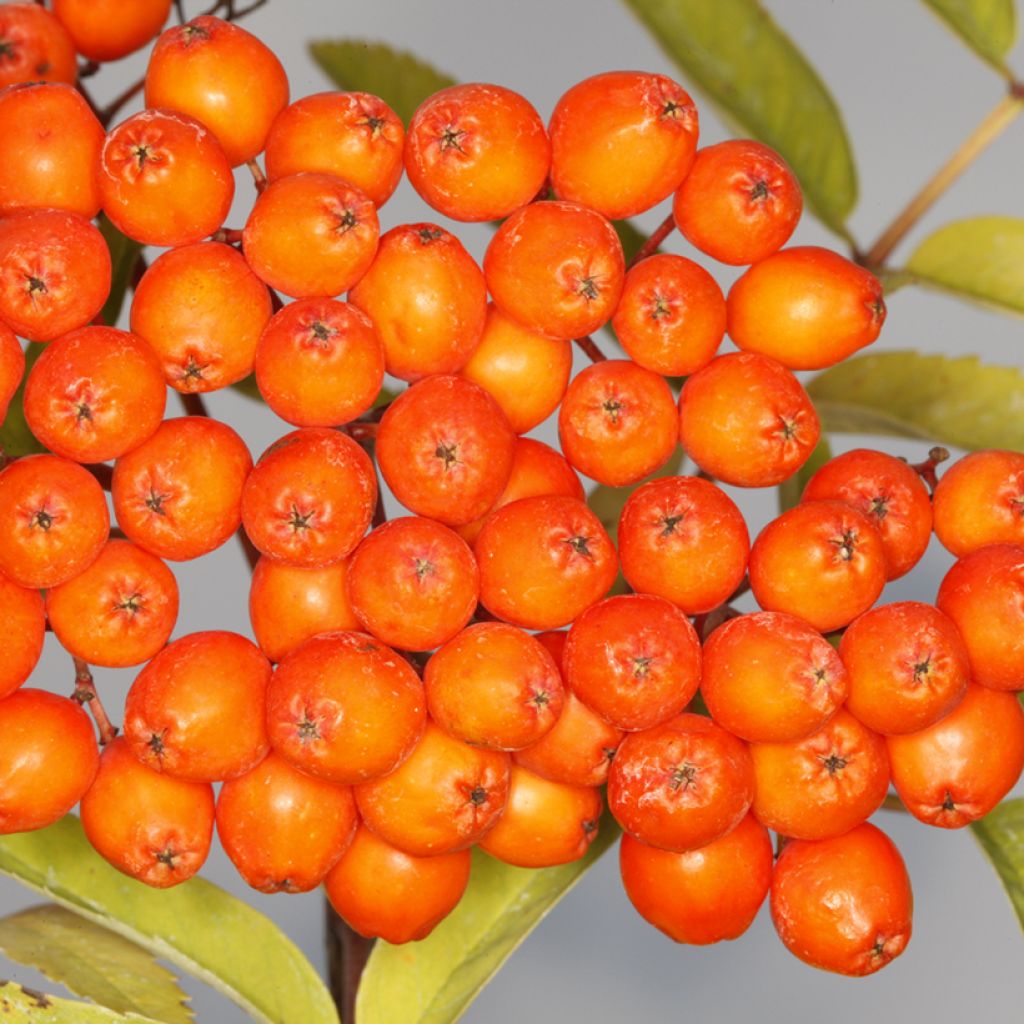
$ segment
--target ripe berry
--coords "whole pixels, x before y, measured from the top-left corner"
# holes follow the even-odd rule
[[[74,85],[78,75],[76,47],[67,30],[55,16],[37,3],[7,3],[0,7],[0,88],[13,84],[42,81],[61,82]]]
[[[22,587],[0,573],[0,647],[4,652],[4,658],[0,665],[0,700],[11,694],[26,681],[37,663],[42,651],[46,625],[46,618],[42,596],[34,590]]]
[[[0,425],[5,421],[9,405],[20,385],[24,374],[26,362],[22,349],[15,334],[0,320]]]
[[[118,60],[142,48],[160,32],[170,12],[172,0],[136,0],[127,6],[119,0],[53,0],[53,11],[74,39],[74,48],[88,60],[102,62]]]

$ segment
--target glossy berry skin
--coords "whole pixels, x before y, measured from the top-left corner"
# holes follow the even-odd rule
[[[225,542],[240,527],[242,487],[252,467],[252,458],[242,438],[228,425],[207,417],[185,417],[165,420],[147,441],[115,462],[111,491],[117,522],[130,540],[159,557],[175,561],[188,560],[210,552]]]
[[[300,772],[273,751],[247,773],[223,783],[216,804],[216,832],[228,856],[247,884],[262,892],[304,892],[316,888],[352,842],[358,821],[352,790]]]
[[[933,502],[935,532],[944,546],[958,558],[991,544],[1024,544],[1024,452],[987,450],[967,453],[945,470],[936,487]]]
[[[416,383],[393,401],[381,421],[376,448],[379,469],[397,499],[410,511],[451,526],[468,523],[487,512],[499,499],[511,472],[516,436],[497,403],[479,386],[458,376],[436,375]]]
[[[679,714],[696,694],[700,679],[701,654],[697,634],[685,615],[668,601],[649,595],[632,594],[610,597],[588,608],[574,621],[567,638],[563,658],[564,672],[575,695],[588,707],[616,728],[631,731],[651,728]]]
[[[849,673],[850,687],[846,708],[871,729],[884,734],[910,733],[928,727],[953,710],[966,693],[970,678],[970,666],[967,650],[956,627],[950,618],[932,606],[921,602],[905,601],[876,607],[853,620],[844,632],[838,651]]]
[[[620,873],[626,893],[636,910],[650,923],[676,942],[701,945],[737,938],[747,930],[767,896],[771,884],[773,861],[772,843],[767,830],[748,814],[734,829],[721,838],[694,851],[675,853],[647,845],[627,834],[622,836],[619,852]]]
[[[20,207],[60,209],[91,219],[99,212],[101,200],[95,171],[105,136],[101,125],[80,93],[72,86],[60,83],[10,85],[0,93],[0,131],[4,139],[4,159],[0,168],[0,211],[6,212]]]
[[[107,540],[110,523],[105,497],[95,478],[79,465],[53,455],[35,455],[19,459],[0,471],[0,536],[5,537],[0,549],[0,570],[16,583],[29,589],[43,589],[56,586],[72,578],[94,562]]]
[[[269,750],[266,720],[266,694],[271,672],[270,663],[254,643],[237,634],[224,631],[203,631],[180,637],[159,652],[137,676],[126,696],[124,734],[134,756],[153,769],[176,777],[199,782],[219,781],[245,774],[263,759]]]
[[[517,764],[512,765],[508,803],[499,821],[480,841],[480,848],[497,859],[519,867],[540,868],[573,862],[583,857],[597,836],[602,807],[599,789],[555,782],[542,777]]]
[[[473,747],[451,736],[428,719],[424,733],[405,763],[389,775],[356,787],[355,794],[361,818],[372,831],[389,843],[414,856],[430,856],[467,849],[492,828],[504,810],[508,796],[511,758],[507,752]]]
[[[564,689],[561,674],[551,655],[539,641],[516,627],[500,622],[480,622],[467,627],[432,655],[423,674],[430,717],[448,733],[472,745],[488,749],[517,750],[534,743],[553,727],[561,713],[564,701]]]
[[[299,770],[337,784],[351,785],[391,773],[409,756],[423,732],[426,710],[422,683],[406,661],[366,634],[351,632],[322,633],[300,645],[282,659],[269,685],[267,699],[267,724],[273,748]]]
[[[349,300],[372,319],[384,347],[387,372],[401,380],[414,381],[431,374],[450,374],[461,370],[479,343],[483,332],[487,305],[486,288],[482,271],[467,250],[453,234],[431,223],[399,225],[384,234],[371,266],[351,290]]]
[[[108,327],[90,326],[65,334],[48,345],[29,372],[24,393],[24,415],[34,435],[53,453],[83,463],[96,463],[118,458],[148,440],[162,423],[167,393],[158,360],[146,342],[131,333]]]
[[[833,365],[873,342],[878,336],[887,314],[881,284],[875,276],[831,250],[810,246],[783,249],[754,265],[731,287],[727,300],[728,334],[740,349],[774,358],[790,369],[818,369]]]
[[[958,560],[942,580],[936,600],[939,610],[952,619],[966,646],[973,680],[992,689],[1015,691],[1024,689],[1024,545],[997,544],[982,548]]]
[[[689,376],[711,361],[722,342],[726,325],[725,299],[716,281],[702,266],[684,257],[672,254],[657,254],[646,258],[627,271],[621,297],[612,319],[612,326],[626,353],[642,367],[667,376]]]
[[[270,181],[296,173],[313,172],[335,175],[362,190],[377,208],[392,195],[400,180],[403,168],[402,156],[405,131],[401,120],[387,104],[377,96],[362,92],[324,92],[304,97],[282,110],[273,121],[265,148],[266,175]]]
[[[842,705],[848,695],[849,683],[845,666],[833,648],[816,629],[794,615],[775,612],[761,612],[735,617],[714,630],[704,643],[700,692],[714,720],[732,733],[750,742],[792,742],[808,737],[823,727]]]
[[[619,301],[624,279],[624,259],[621,244],[610,222],[590,208],[570,202],[544,201],[529,204],[510,216],[495,233],[484,257],[484,272],[489,292],[498,308],[525,327],[554,338],[569,340],[593,333],[610,319]]]
[[[470,850],[426,857],[417,857],[394,848],[365,827],[359,827],[352,845],[326,878],[325,889],[332,906],[351,928],[363,936],[381,938],[392,945],[424,939],[456,906],[468,884],[471,862]]]
[[[470,548],[454,531],[434,521],[418,517],[401,517],[382,524],[361,541],[349,560],[346,575],[346,592],[359,626],[391,646],[410,651],[432,650],[452,639],[468,623],[476,609],[479,590],[479,573]]]
[[[550,145],[541,118],[524,96],[493,84],[472,83],[451,86],[434,93],[417,108],[410,122],[404,149],[404,162],[409,181],[427,203],[446,216],[459,221],[482,221],[502,219],[528,203],[537,195],[545,181],[550,163]]]
[[[167,888],[191,878],[207,859],[213,832],[215,807],[212,788],[209,784],[182,780],[153,770],[133,757],[127,739],[117,737],[104,749],[95,780],[81,801],[81,818],[86,836],[99,854],[120,871],[153,887]]]
[[[288,433],[264,452],[246,480],[242,493],[241,518],[247,534],[261,553],[299,567],[314,568],[340,561],[353,551],[370,524],[377,496],[376,478],[370,458],[360,446],[348,436],[328,428],[309,427]]]
[[[681,392],[679,404],[680,441],[687,454],[702,470],[724,483],[747,487],[774,486],[789,478],[810,456],[820,436],[820,422],[808,395],[796,377],[777,361],[751,353],[730,353],[716,358],[688,379]]]
[[[288,102],[289,91],[286,74],[279,60],[268,47],[246,30],[215,17],[202,15],[184,25],[171,27],[161,34],[151,53],[145,80],[145,105],[149,108],[167,108],[189,115],[206,125],[217,137],[231,165],[236,166],[251,159],[263,149],[273,120]]]
[[[880,595],[886,581],[887,567],[882,539],[872,520],[852,507],[835,501],[814,501],[802,503],[771,522],[759,534],[751,549],[749,565],[750,582],[755,598],[764,610],[786,612],[802,618],[822,633],[844,626],[871,607]]]
[[[618,568],[615,549],[602,524],[582,500],[563,496],[540,496],[517,500],[497,510],[485,523],[473,547],[481,573],[481,603],[496,617],[528,629],[556,629],[573,622],[584,610],[604,597],[614,584]]]
[[[583,369],[570,383],[559,410],[559,437],[563,452],[574,468],[602,484],[610,486],[624,486],[638,481],[663,466],[676,448],[678,427],[675,402],[667,383],[660,375],[629,360],[605,360]]]
[[[552,147],[551,182],[558,197],[586,205],[615,220],[642,212],[674,192],[692,165],[698,137],[698,111],[686,91],[666,76],[640,72],[620,71],[594,75],[573,86],[558,100],[549,125]]]
[[[46,625],[46,618],[42,596],[37,591],[19,586],[0,572],[0,647],[4,652],[4,658],[0,666],[0,700],[15,692],[28,678],[38,661],[42,651]]]
[[[812,966],[844,975],[863,976],[876,972],[902,953],[911,935],[913,901],[909,878],[902,858],[892,841],[872,824],[864,823],[843,835],[822,841],[792,840],[784,846],[774,870],[771,891],[771,914],[777,933],[791,953]]]
[[[220,242],[202,242],[166,251],[144,273],[135,291],[131,307],[131,331],[145,339],[160,360],[167,383],[180,392],[209,392],[237,382],[252,372],[257,345],[272,313],[269,292],[236,249]]]
[[[786,743],[752,743],[750,747],[756,782],[752,812],[762,824],[780,834],[799,839],[823,839],[842,834],[864,821],[880,807],[889,786],[889,762],[884,739],[863,725],[847,711],[840,709],[819,731],[806,738]]]
[[[627,499],[620,517],[617,538],[623,575],[634,591],[666,598],[688,615],[703,614],[722,604],[736,591],[746,571],[750,543],[746,523],[739,509],[723,490],[710,482],[694,476],[672,476],[655,479],[637,488]]]
[[[0,425],[5,421],[9,405],[22,381],[26,364],[25,356],[16,335],[0,320]]]
[[[72,579],[46,591],[46,612],[50,625],[61,644],[69,653],[93,666],[122,667],[140,664],[152,658],[167,642],[177,620],[179,601],[178,587],[173,573],[160,559],[128,541],[112,538],[90,566]]]
[[[3,58],[0,62],[0,88],[19,83],[40,81],[61,82],[71,85],[75,83],[78,73],[75,45],[66,29],[52,13],[36,3],[8,3],[0,7],[0,41],[3,45]]]
[[[61,210],[29,209],[9,212],[0,219],[0,318],[19,335],[31,341],[45,342],[86,325],[100,312],[110,290],[111,262],[107,245],[97,228],[80,215]]]
[[[674,198],[673,214],[676,225],[691,244],[721,262],[734,265],[754,264],[770,256],[789,240],[800,218],[803,204],[801,189],[796,177],[781,156],[769,147],[752,140],[737,139],[723,142],[700,150]]]
[[[52,824],[72,809],[93,782],[99,761],[95,736],[89,716],[76,701],[46,691],[24,687],[0,700],[0,726],[4,739],[0,752],[0,834],[30,831]]]
[[[953,711],[934,724],[917,732],[887,738],[894,787],[909,811],[922,822],[944,828],[960,828],[982,817],[995,807],[1016,783],[1024,766],[1024,714],[1015,694],[995,691],[972,683],[962,700]]]
[[[89,60],[99,62],[113,61],[124,57],[143,47],[159,33],[167,20],[171,7],[171,0],[141,0],[125,6],[118,0],[53,0],[54,13],[71,35],[77,52]]]
[[[747,745],[705,717],[685,713],[651,729],[630,734],[623,740],[612,763],[607,790],[609,809],[626,832],[645,843],[676,852],[690,851],[715,841],[734,829],[746,815],[754,796],[754,767]]]
[[[922,557],[930,541],[932,525],[932,503],[927,489],[918,474],[906,462],[884,453],[865,449],[856,449],[833,458],[812,475],[803,493],[802,500],[836,500],[845,502],[870,517],[881,535],[888,567],[887,578],[891,580],[905,575]]]

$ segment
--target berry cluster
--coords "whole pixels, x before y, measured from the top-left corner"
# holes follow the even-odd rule
[[[183,882],[205,862],[214,829],[245,881],[263,891],[305,892],[321,884],[352,928],[397,942],[424,937],[464,893],[474,844],[507,863],[540,868],[582,858],[598,830],[604,798],[622,830],[622,882],[640,913],[678,942],[708,943],[741,935],[767,896],[784,944],[809,964],[854,975],[874,972],[902,951],[911,933],[911,887],[897,848],[868,819],[893,785],[907,810],[929,824],[956,828],[988,813],[1024,767],[1024,714],[1013,692],[1024,683],[1024,455],[992,451],[964,457],[935,484],[935,458],[917,468],[880,451],[852,450],[818,470],[798,503],[751,540],[741,511],[721,486],[777,486],[804,465],[820,438],[819,419],[795,371],[831,366],[875,340],[886,314],[878,280],[840,255],[817,247],[785,247],[802,213],[801,189],[783,159],[760,143],[733,140],[698,150],[698,112],[682,87],[661,75],[618,71],[585,79],[559,99],[547,127],[525,98],[499,85],[456,85],[425,100],[406,127],[377,96],[327,92],[293,102],[278,58],[251,33],[210,15],[162,32],[149,58],[144,110],[107,131],[74,83],[77,53],[104,62],[139,48],[164,25],[171,0],[147,0],[110,23],[95,0],[55,0],[53,13],[31,3],[0,6],[0,403],[3,412],[25,373],[21,339],[47,343],[24,381],[23,416],[48,453],[9,460],[0,473],[0,833],[42,828],[79,804],[87,837],[112,865],[156,887]],[[201,558],[241,528],[258,553],[249,594],[253,641],[211,630],[173,639],[179,591],[167,562]],[[252,375],[269,408],[294,427],[255,462],[233,428],[205,415],[165,418],[168,385],[198,414],[196,397]],[[127,237],[166,250],[137,277],[127,332],[97,321],[111,288],[111,255],[93,219],[101,212]],[[452,231],[432,222],[381,228],[377,216],[404,174],[425,203],[454,222],[501,221],[480,267]],[[875,607],[885,585],[917,564],[933,532],[957,558],[932,605],[907,601]],[[98,711],[89,666],[138,666],[119,738],[100,711],[101,755],[81,699]],[[621,488],[662,470],[680,444],[700,473],[656,477],[628,496],[613,539],[587,503],[579,476]],[[77,662],[79,701],[26,687],[48,627]],[[672,198],[672,217],[628,267],[614,223]],[[745,269],[727,295],[697,261],[654,250],[673,227],[709,258]],[[257,195],[243,229],[225,228],[239,164],[252,168]],[[590,334],[610,324],[627,358],[605,359]],[[557,411],[560,450],[523,436]],[[384,522],[379,476],[409,515]],[[762,611],[740,615],[729,603],[748,586]],[[381,397],[385,376],[408,384],[391,402]],[[572,376],[574,341],[594,362]],[[726,331],[739,351],[717,355]]]

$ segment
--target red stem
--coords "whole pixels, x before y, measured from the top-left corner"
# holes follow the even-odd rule
[[[670,213],[660,225],[653,232],[629,262],[627,269],[634,267],[643,260],[654,254],[675,227],[674,216]]]
[[[73,656],[73,661],[75,669],[75,689],[73,698],[81,704],[87,706],[95,721],[98,731],[100,744],[105,746],[116,737],[118,730],[111,722],[96,691],[92,674],[89,665],[81,659]]]
[[[584,336],[574,340],[589,358],[594,363],[605,361],[607,358],[595,342],[590,336]]]

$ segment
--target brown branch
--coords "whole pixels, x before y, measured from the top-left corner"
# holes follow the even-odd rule
[[[83,466],[97,481],[104,491],[110,492],[112,484],[112,478],[113,470],[111,466],[101,463],[95,464],[87,464]]]
[[[674,215],[670,213],[646,240],[627,265],[627,271],[655,253],[675,227]]]
[[[588,357],[594,363],[605,361],[607,358],[590,335],[574,339],[576,343]]]
[[[356,997],[360,979],[375,940],[365,938],[350,928],[334,910],[329,902],[325,901],[325,916],[329,987],[344,1024],[356,1024]]]
[[[190,416],[203,417],[209,417],[209,413],[202,395],[198,393],[194,393],[178,392],[178,396],[186,414]]]
[[[97,116],[104,128],[108,128],[110,124],[123,107],[145,88],[145,78],[140,78],[104,107],[97,110]]]
[[[249,160],[246,164],[252,176],[257,193],[262,194],[265,190],[268,183],[266,175],[256,159],[254,158]]]
[[[75,671],[75,689],[72,697],[80,704],[86,706],[94,719],[98,730],[100,744],[105,746],[116,737],[118,730],[111,722],[96,691],[91,669],[87,663],[78,657],[73,656]]]

